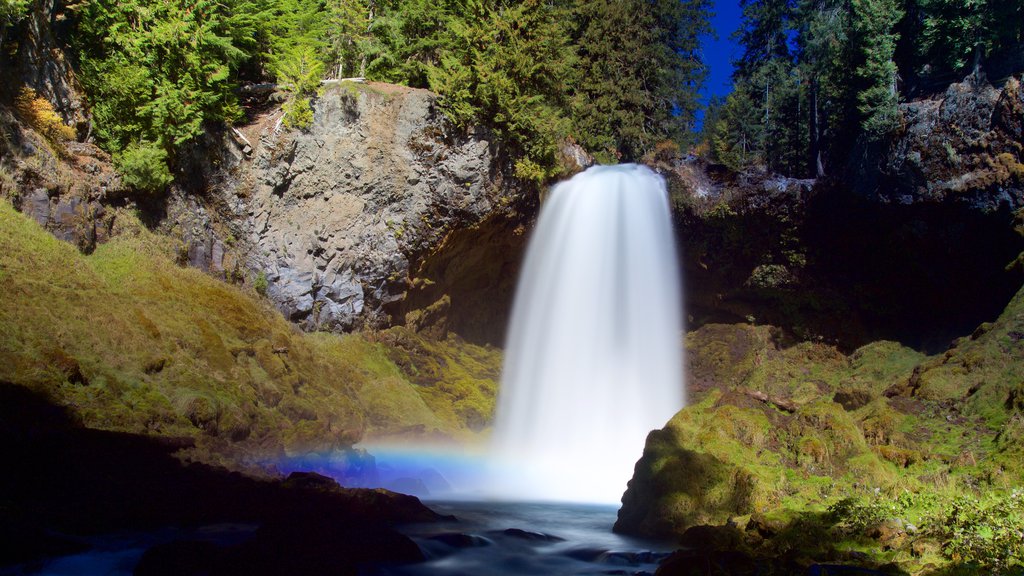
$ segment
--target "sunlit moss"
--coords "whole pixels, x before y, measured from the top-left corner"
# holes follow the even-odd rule
[[[4,201],[0,203],[0,268],[5,276],[0,289],[0,379],[42,390],[74,410],[89,427],[197,439],[193,456],[238,464],[268,460],[274,456],[347,447],[367,434],[389,434],[411,429],[450,437],[475,433],[490,423],[501,353],[496,350],[477,348],[455,341],[434,344],[408,334],[403,341],[416,342],[416,366],[435,383],[429,388],[395,363],[390,341],[356,335],[302,334],[257,294],[223,283],[194,269],[181,268],[173,262],[174,248],[165,238],[151,234],[124,210],[116,216],[118,235],[88,256],[51,236]]]

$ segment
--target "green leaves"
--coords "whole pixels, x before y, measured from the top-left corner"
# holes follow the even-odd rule
[[[570,138],[595,151],[603,160],[639,159],[663,141],[685,142],[698,105],[696,91],[703,76],[697,35],[707,31],[709,0],[523,0],[230,0],[94,0],[82,9],[76,38],[85,83],[92,101],[97,139],[114,154],[140,142],[162,148],[172,163],[178,148],[200,135],[206,122],[233,121],[242,116],[234,91],[242,75],[255,80],[271,76],[292,94],[284,106],[288,126],[305,127],[313,120],[310,99],[325,75],[357,76],[437,90],[445,114],[459,126],[486,125],[499,135],[508,159],[521,177],[540,182],[560,173],[558,147]]]
[[[83,77],[92,101],[99,140],[111,151],[118,152],[139,139],[151,142],[168,152],[200,135],[204,121],[235,120],[240,112],[233,95],[232,75],[248,54],[233,43],[228,7],[204,0],[176,0],[165,2],[142,0],[123,2],[96,0],[85,7],[79,30]]]
[[[898,0],[852,0],[852,37],[860,63],[856,70],[856,74],[862,85],[856,96],[861,119],[861,127],[870,139],[880,139],[889,135],[899,126],[901,118],[898,106],[899,100],[897,88],[897,68],[893,59],[899,35],[894,30],[904,14]]]
[[[167,166],[167,154],[163,149],[152,144],[133,144],[114,157],[115,163],[126,184],[138,191],[146,193],[155,193],[160,192],[173,182],[173,178]]]

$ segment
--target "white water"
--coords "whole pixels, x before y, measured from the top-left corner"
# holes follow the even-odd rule
[[[621,497],[650,430],[662,427],[684,404],[680,281],[664,180],[644,166],[623,165],[594,167],[553,188],[530,241],[513,308],[508,337],[492,447],[496,465],[494,486],[497,496],[516,499],[586,502],[617,502]]]

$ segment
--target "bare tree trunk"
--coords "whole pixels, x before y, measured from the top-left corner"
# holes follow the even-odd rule
[[[809,136],[810,140],[809,153],[809,164],[810,172],[814,174],[817,178],[821,178],[825,176],[821,147],[821,135],[819,111],[819,86],[816,78],[811,81],[809,111]]]

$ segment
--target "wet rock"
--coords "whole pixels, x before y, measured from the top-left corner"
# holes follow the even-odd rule
[[[441,543],[454,548],[468,548],[481,547],[493,545],[492,541],[484,537],[471,534],[457,533],[447,533],[433,536],[428,539]]]
[[[747,555],[739,552],[681,550],[674,553],[661,563],[656,573],[657,576],[706,576],[710,574],[728,576],[753,576],[763,573],[764,562],[759,562]],[[780,572],[778,573],[800,574],[799,570],[791,572]]]
[[[497,533],[509,537],[532,542],[561,542],[566,540],[557,536],[515,528],[508,528]]]
[[[335,479],[313,472],[292,472],[286,479],[283,484],[285,487],[306,490],[331,491],[340,489],[340,485]]]
[[[691,527],[682,534],[679,544],[683,547],[703,551],[733,551],[745,548],[745,540],[743,532],[736,526],[731,524],[720,526],[710,526],[704,525]]]
[[[421,478],[399,477],[389,483],[384,487],[395,492],[417,496],[429,496],[431,493]]]

